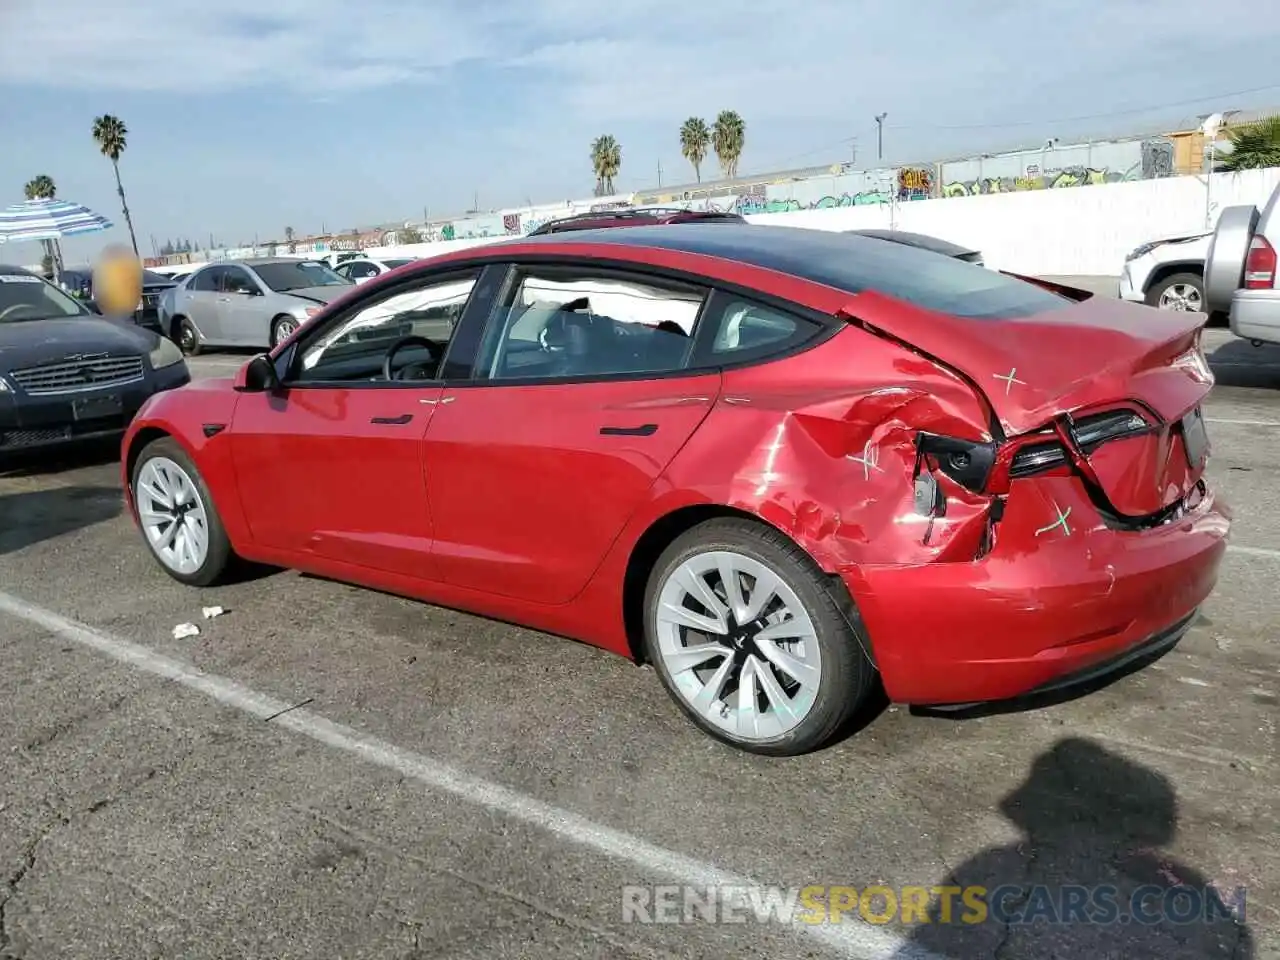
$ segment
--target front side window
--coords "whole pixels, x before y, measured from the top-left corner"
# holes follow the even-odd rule
[[[392,378],[398,380],[429,380],[437,378],[439,365],[479,276],[473,272],[423,281],[356,306],[331,321],[302,347],[292,379],[296,382],[385,380],[384,362],[390,354]]]
[[[238,268],[226,268],[222,278],[221,287],[222,292],[231,293],[252,293],[257,292],[257,288],[247,272]]]
[[[276,292],[285,292],[321,286],[348,285],[350,281],[336,273],[327,266],[313,261],[298,260],[261,264],[256,267],[256,271],[264,284],[270,289]]]
[[[91,316],[77,300],[47,281],[29,274],[0,273],[0,323],[5,323]]]
[[[684,368],[690,359],[695,329],[706,291],[644,277],[553,268],[523,270],[501,309],[483,348],[476,375],[493,380],[520,380],[569,377],[586,378],[670,373]]]

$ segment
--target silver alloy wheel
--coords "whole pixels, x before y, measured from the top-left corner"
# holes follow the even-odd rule
[[[185,575],[193,574],[205,563],[209,549],[208,517],[197,487],[185,470],[174,461],[164,457],[155,457],[147,461],[140,470],[134,495],[140,522],[150,546],[162,563],[173,572]]]
[[[796,593],[768,566],[743,554],[727,551],[710,551],[690,557],[671,572],[659,591],[654,624],[659,654],[676,690],[693,710],[730,735],[749,742],[775,739],[800,725],[815,704],[821,673],[820,655],[815,626]]]
[[[1199,312],[1203,307],[1201,290],[1194,285],[1187,283],[1176,283],[1161,292],[1158,302],[1159,309],[1187,312]]]
[[[280,318],[275,325],[274,343],[278,344],[282,342],[294,333],[298,326],[298,322],[291,318]]]

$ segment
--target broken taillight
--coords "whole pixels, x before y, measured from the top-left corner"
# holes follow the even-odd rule
[[[1251,242],[1245,262],[1244,289],[1273,289],[1277,264],[1277,252],[1264,236],[1255,234]]]

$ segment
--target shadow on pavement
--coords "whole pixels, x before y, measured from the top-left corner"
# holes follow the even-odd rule
[[[1280,345],[1267,344],[1256,348],[1248,341],[1236,338],[1229,341],[1208,354],[1209,364],[1214,374],[1218,385],[1225,386],[1280,389]]]
[[[109,437],[84,442],[64,449],[26,451],[0,456],[0,478],[11,477],[30,477],[119,462],[121,441],[119,437]]]
[[[950,896],[937,895],[927,922],[912,928],[910,945],[940,958],[993,957],[1044,960],[1214,958],[1249,960],[1254,957],[1253,937],[1244,921],[1244,894],[1235,889],[1215,888],[1203,874],[1159,851],[1177,836],[1178,808],[1174,787],[1163,775],[1119,756],[1087,739],[1066,738],[1036,759],[1025,782],[1001,802],[1000,811],[1022,835],[1014,843],[982,852],[957,868],[939,886],[952,889]]]
[[[15,552],[31,545],[113,519],[124,511],[120,488],[109,486],[72,486],[0,494],[0,555]]]

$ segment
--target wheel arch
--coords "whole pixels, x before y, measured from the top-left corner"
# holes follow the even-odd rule
[[[149,425],[141,428],[131,437],[124,455],[123,474],[127,488],[131,490],[135,466],[140,455],[147,445],[159,439],[167,438],[172,439],[181,445],[180,441],[169,431],[161,427],[153,425]]]
[[[636,540],[629,554],[623,579],[622,594],[622,616],[629,656],[638,666],[645,663],[643,632],[644,628],[644,600],[649,577],[661,554],[680,536],[702,523],[715,519],[736,519],[745,520],[779,533],[795,544],[827,579],[841,604],[856,615],[852,598],[842,578],[828,571],[806,545],[756,513],[718,503],[699,503],[681,506],[663,514],[653,521]]]
[[[1203,283],[1204,269],[1204,261],[1192,259],[1162,263],[1153,269],[1148,276],[1143,292],[1148,294],[1171,276],[1181,273],[1189,273],[1199,275]]]

